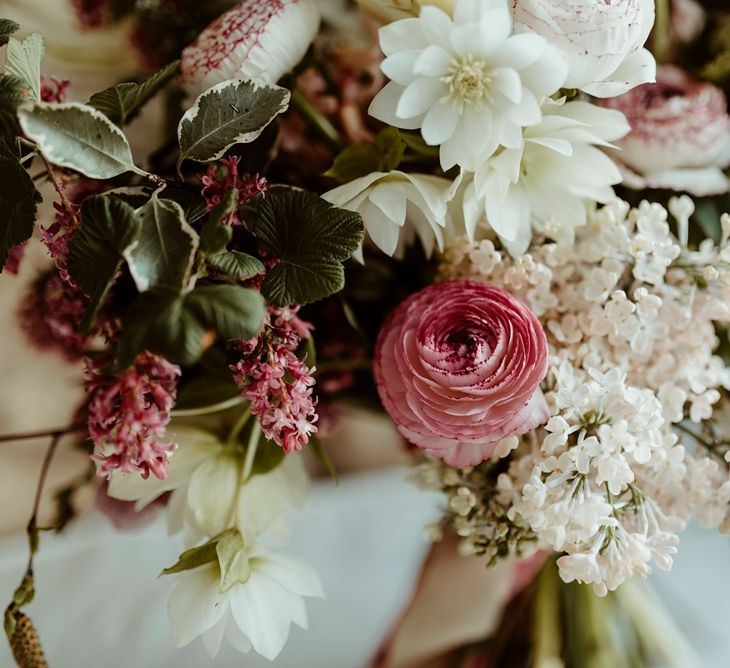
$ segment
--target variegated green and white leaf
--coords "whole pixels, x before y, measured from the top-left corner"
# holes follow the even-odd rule
[[[40,66],[44,51],[43,39],[39,33],[32,33],[21,41],[11,37],[8,42],[5,66],[4,70],[6,75],[14,76],[24,81],[28,86],[28,99],[37,102],[41,100],[40,93],[41,85],[40,80],[41,70]]]

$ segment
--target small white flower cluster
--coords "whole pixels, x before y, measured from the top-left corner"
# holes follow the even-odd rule
[[[632,575],[648,573],[650,561],[670,569],[678,534],[693,513],[705,525],[730,529],[730,487],[728,443],[712,424],[713,412],[730,382],[730,371],[714,352],[718,344],[715,323],[730,321],[730,218],[724,216],[722,242],[704,241],[696,251],[686,247],[687,227],[695,206],[687,197],[671,200],[670,209],[677,223],[677,238],[672,234],[667,212],[661,205],[644,202],[634,211],[621,201],[593,212],[572,246],[549,243],[533,245],[528,254],[513,259],[488,239],[474,244],[461,239],[445,251],[440,278],[471,278],[502,286],[524,300],[540,316],[550,343],[550,369],[543,387],[552,415],[545,427],[523,437],[517,450],[505,446],[478,474],[486,482],[475,487],[473,470],[457,471],[459,480],[448,482],[441,473],[441,487],[449,494],[452,522],[473,551],[491,555],[504,551],[504,540],[495,540],[497,525],[485,527],[483,507],[499,504],[516,527],[533,531],[540,545],[565,554],[558,560],[562,579],[591,583],[598,594],[614,589]],[[501,529],[501,534],[526,538],[515,529]]]

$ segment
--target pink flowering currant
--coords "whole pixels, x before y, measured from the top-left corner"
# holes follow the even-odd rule
[[[211,165],[201,179],[203,185],[202,192],[208,211],[214,208],[230,191],[235,190],[237,194],[237,204],[227,223],[235,226],[244,224],[239,213],[241,207],[249,203],[257,196],[264,193],[268,187],[266,179],[256,174],[239,174],[239,166],[240,158],[236,156],[231,156],[222,160],[217,164]]]
[[[281,309],[269,308],[269,321],[264,331],[258,338],[239,342],[236,347],[242,358],[230,367],[236,382],[242,390],[242,394],[250,403],[251,413],[257,416],[265,436],[279,445],[287,453],[300,450],[308,443],[310,435],[317,431],[316,423],[318,418],[312,387],[315,382],[313,376],[314,368],[310,368],[294,354],[302,339],[310,336],[311,325],[301,320],[297,315],[298,307]]]
[[[109,477],[112,472],[137,473],[146,479],[150,473],[161,479],[166,478],[168,458],[176,447],[175,443],[157,440],[164,437],[176,396],[177,380],[181,373],[180,368],[160,356],[144,351],[137,358],[132,366],[118,374],[109,373],[109,358],[87,359],[85,373],[87,393],[90,399],[88,407],[88,430],[95,447],[93,459],[97,462],[99,475]]]

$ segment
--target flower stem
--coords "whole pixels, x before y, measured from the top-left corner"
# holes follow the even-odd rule
[[[532,631],[533,639],[533,661],[532,665],[536,668],[543,666],[560,665],[562,640],[561,621],[560,588],[557,571],[555,564],[551,559],[545,566],[538,577],[537,588],[533,609]]]
[[[252,427],[247,446],[243,469],[242,478],[244,482],[250,478],[253,467],[258,446],[261,434],[261,428],[257,419]]]
[[[338,131],[333,125],[321,112],[317,110],[300,90],[295,89],[292,94],[291,101],[293,106],[302,117],[328,145],[333,151],[339,151],[341,147],[341,140]]]
[[[249,409],[246,409],[239,417],[229,433],[227,440],[227,444],[231,446],[235,444],[239,435],[252,415]]]
[[[244,403],[245,399],[239,395],[218,403],[196,408],[182,409],[175,409],[170,412],[171,417],[192,417],[206,415],[224,411]]]
[[[57,429],[34,432],[26,432],[0,435],[0,443],[2,443],[51,437],[54,438],[59,438],[64,435],[86,429],[86,424],[73,424],[67,427]]]
[[[669,45],[671,26],[671,12],[669,0],[656,0],[656,5],[655,20],[652,38],[652,50],[656,60],[660,64],[666,61]]]

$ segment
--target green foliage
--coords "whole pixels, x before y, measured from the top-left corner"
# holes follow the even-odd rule
[[[124,259],[124,255],[134,244],[139,231],[140,221],[130,205],[103,195],[98,195],[85,199],[81,208],[81,225],[71,243],[68,264],[69,273],[76,283],[89,297],[89,303],[81,325],[84,332],[89,330],[99,309],[105,298]]]
[[[191,570],[200,566],[216,561],[218,558],[216,548],[219,542],[228,536],[239,533],[234,529],[230,529],[212,538],[202,545],[187,550],[182,553],[175,564],[163,570],[160,575],[168,575]]]
[[[226,195],[210,212],[209,219],[203,227],[201,231],[201,250],[207,254],[215,254],[225,251],[227,245],[232,237],[232,228],[225,223],[233,212],[237,204],[237,194],[235,190],[230,190]]]
[[[20,78],[5,74],[0,76],[0,134],[11,136],[17,136],[21,134],[21,130],[17,118],[17,108],[28,99],[23,91],[27,92],[26,84]]]
[[[11,20],[7,19],[0,19],[0,46],[7,44],[10,38],[10,36],[19,30],[20,26],[15,22]]]
[[[114,123],[121,126],[133,120],[145,104],[153,98],[178,72],[180,61],[175,61],[140,83],[128,82],[120,83],[93,95],[90,99],[88,104],[101,112]]]
[[[363,237],[363,224],[359,214],[335,207],[310,192],[282,188],[271,190],[259,204],[254,215],[247,219],[251,230],[257,238],[263,250],[280,261],[267,272],[261,291],[269,302],[277,306],[309,303],[326,297],[342,289],[344,285],[344,270],[342,264],[359,247]]]
[[[311,434],[309,438],[309,444],[320,463],[328,474],[337,485],[339,485],[339,476],[333,463],[327,453],[323,445],[316,434]]]
[[[193,105],[183,116],[178,127],[178,136],[181,152],[178,165],[187,159],[199,162],[207,162],[218,159],[234,144],[253,142],[276,116],[287,109],[291,93],[285,89],[274,85],[237,79],[224,82],[213,87],[198,97]]]
[[[237,281],[246,280],[252,278],[257,275],[264,273],[265,268],[262,262],[253,256],[235,250],[233,251],[226,251],[209,256],[206,259],[209,265],[232,280]]]
[[[399,131],[395,128],[389,127],[379,133],[373,144],[355,144],[346,148],[336,157],[333,167],[324,174],[342,183],[345,183],[369,174],[373,172],[384,172],[396,169],[402,160],[406,145]]]
[[[41,70],[40,66],[44,51],[43,40],[39,33],[33,33],[21,41],[9,37],[7,49],[5,67],[5,74],[16,77],[24,82],[27,87],[27,99],[36,102],[40,102],[40,78]]]
[[[29,103],[20,107],[18,113],[21,126],[26,136],[37,143],[41,151],[51,163],[78,171],[90,178],[109,179],[128,171],[146,174],[134,165],[130,147],[124,134],[103,114],[92,107],[75,103]]]
[[[189,281],[198,245],[198,236],[194,229],[186,222],[183,211],[180,205],[170,200],[159,200],[156,192],[147,203],[135,212],[140,221],[136,242],[126,250],[125,255],[132,276],[140,293],[156,287],[185,288]]]
[[[260,294],[255,291],[232,285],[206,285],[189,292],[180,292],[164,288],[155,288],[140,295],[125,315],[123,322],[123,331],[118,350],[118,365],[123,368],[129,366],[140,352],[146,349],[163,355],[174,362],[187,366],[198,361],[203,353],[218,337],[224,339],[248,339],[258,335],[263,326],[265,308]]]
[[[6,143],[2,142],[0,146],[0,271],[4,266],[11,247],[27,240],[33,232],[37,208],[37,204],[41,201],[41,197],[36,189],[32,180],[15,155]]]
[[[225,592],[237,583],[245,583],[251,575],[248,552],[244,548],[244,539],[238,531],[232,531],[223,536],[216,544],[216,553],[221,574],[221,592]]]

